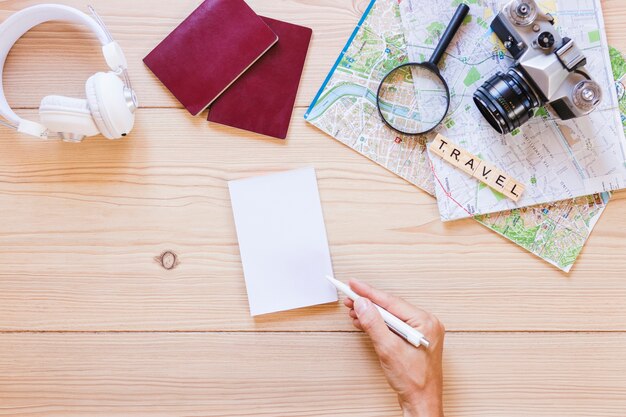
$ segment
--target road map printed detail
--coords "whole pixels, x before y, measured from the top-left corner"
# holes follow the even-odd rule
[[[362,19],[352,35],[306,114],[305,119],[323,131],[336,139],[434,196],[434,186],[431,167],[425,151],[425,141],[395,133],[382,122],[376,106],[376,98],[378,87],[384,76],[407,59],[406,47],[398,5],[392,0],[373,0],[365,11]]]
[[[511,210],[504,212],[479,216],[474,217],[477,221],[562,270],[566,272],[570,271],[609,201],[610,193],[603,193],[559,202],[552,204]]]
[[[399,138],[385,127],[377,114],[373,102],[378,81],[396,64],[404,61],[406,46],[403,35],[399,35],[401,24],[398,3],[394,0],[373,0],[312,104],[305,117],[311,123],[358,152],[384,166],[392,172],[430,193],[434,194],[434,183],[421,141],[411,138]],[[605,194],[579,198],[548,205],[508,211],[492,215],[476,217],[479,222],[555,266],[565,271],[570,270],[605,208],[609,195]],[[626,63],[618,51],[612,49],[611,53],[616,80],[624,79],[626,72]],[[343,95],[336,93],[330,103],[325,101],[323,107],[318,106],[322,97],[328,97],[331,91],[337,92],[340,85],[356,86],[354,95],[346,88]],[[392,62],[383,69],[379,67],[388,60]],[[626,98],[622,98],[621,104],[626,111]],[[388,48],[387,39],[391,39],[393,48]],[[620,90],[624,96],[623,85]],[[345,109],[352,109],[351,114]]]
[[[468,0],[470,13],[449,48],[440,68],[451,89],[452,100],[449,114],[439,132],[472,153],[504,169],[512,176],[526,185],[525,194],[517,204],[446,163],[440,158],[432,158],[436,181],[436,191],[442,220],[446,221],[573,198],[590,194],[626,188],[626,141],[621,122],[599,0],[538,0],[539,6],[556,17],[558,30],[575,40],[588,59],[587,69],[603,87],[603,103],[591,115],[566,122],[558,120],[543,108],[537,111],[537,117],[510,135],[500,135],[487,122],[473,103],[472,94],[487,79],[499,71],[506,72],[513,62],[489,26],[491,21],[509,0]],[[403,0],[399,3],[408,45],[409,58],[420,63],[431,54],[460,0]]]

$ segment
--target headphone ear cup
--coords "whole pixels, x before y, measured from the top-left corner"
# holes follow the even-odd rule
[[[135,117],[127,103],[124,93],[125,86],[121,79],[113,72],[104,73],[99,71],[87,80],[86,87],[87,102],[95,123],[103,135],[109,139],[118,139],[128,134],[133,129]]]
[[[39,107],[40,121],[47,129],[53,132],[72,134],[80,137],[85,136],[94,136],[99,134],[100,132],[92,116],[87,100],[60,96],[51,95],[43,98]]]

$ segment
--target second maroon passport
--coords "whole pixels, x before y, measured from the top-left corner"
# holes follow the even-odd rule
[[[281,139],[286,138],[306,57],[312,34],[312,29],[265,17],[261,17],[279,38],[278,42],[216,100],[209,108],[208,121],[214,122]]]

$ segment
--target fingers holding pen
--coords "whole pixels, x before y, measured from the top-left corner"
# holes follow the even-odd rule
[[[412,305],[403,299],[389,294],[381,290],[375,288],[363,282],[351,278],[349,284],[352,290],[361,296],[369,299],[376,304],[385,309],[399,318],[406,321],[412,319],[420,322],[424,322],[428,320],[430,314],[423,310]]]
[[[378,305],[403,321],[410,327],[420,332],[424,335],[426,340],[436,343],[443,340],[445,329],[439,320],[432,314],[410,304],[402,298],[396,297],[362,282],[355,280],[350,280],[350,287],[356,293],[355,298],[362,297],[367,300]],[[343,299],[343,303],[348,309],[348,314],[354,325],[358,328],[367,331],[369,327],[367,317],[361,317],[356,309],[359,303],[347,297]],[[358,320],[358,325],[353,321]]]
[[[347,297],[343,298],[343,303],[346,308],[348,308],[348,314],[349,316],[352,320],[354,327],[358,329],[358,330],[362,330],[362,328],[358,320],[358,317],[356,312],[354,309],[354,301],[351,299]]]

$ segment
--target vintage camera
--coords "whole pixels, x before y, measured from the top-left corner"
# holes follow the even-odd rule
[[[562,38],[554,27],[554,18],[540,10],[534,0],[515,0],[508,3],[492,22],[491,27],[515,61],[512,67],[505,73],[499,72],[484,83],[474,94],[474,101],[486,120],[501,134],[507,134],[526,123],[533,115],[536,108],[548,104],[563,121],[587,115],[597,108],[602,99],[602,91],[600,85],[591,79],[585,69],[586,58],[573,41],[566,37]]]

